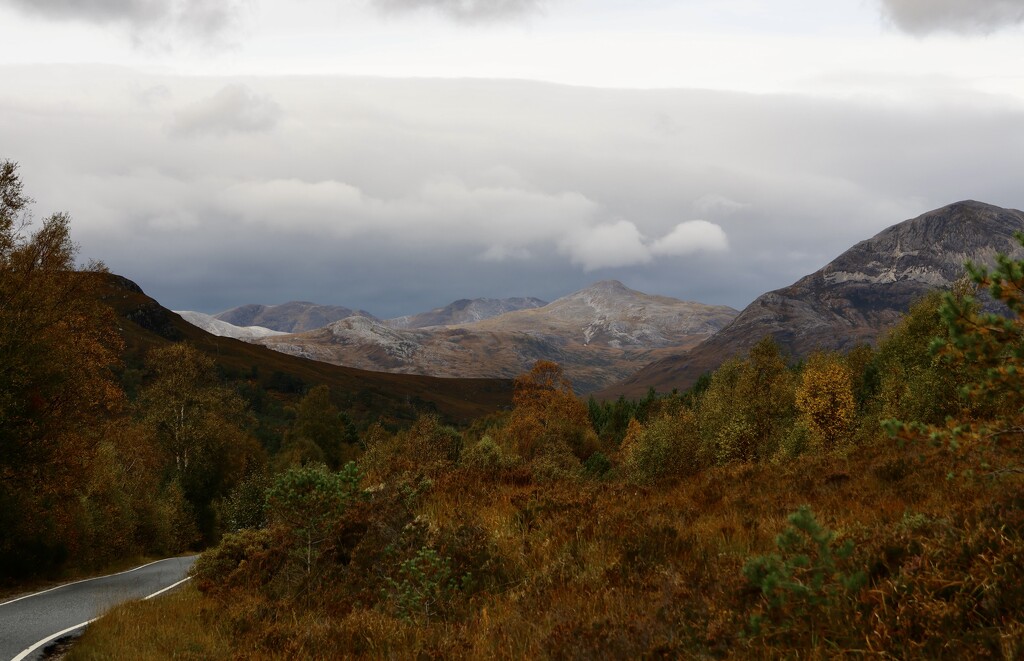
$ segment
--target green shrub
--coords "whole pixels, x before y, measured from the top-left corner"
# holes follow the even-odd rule
[[[750,558],[744,565],[743,574],[750,584],[761,592],[762,602],[750,619],[750,632],[756,636],[772,630],[775,635],[799,638],[810,636],[804,642],[815,645],[829,635],[829,621],[849,613],[855,596],[867,582],[863,571],[845,572],[842,566],[854,550],[850,540],[838,547],[834,546],[835,534],[819,524],[808,506],[803,506],[788,517],[790,526],[775,539],[780,553]]]
[[[467,583],[471,580],[469,573],[457,580],[453,574],[449,558],[440,556],[433,548],[422,548],[412,557],[399,564],[396,578],[385,577],[385,597],[393,606],[396,613],[403,618],[426,621],[436,617],[446,609],[458,591],[461,583]]]

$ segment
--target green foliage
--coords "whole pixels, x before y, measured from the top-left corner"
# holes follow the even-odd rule
[[[357,466],[351,462],[338,472],[332,472],[325,467],[312,465],[292,468],[277,477],[267,491],[267,514],[271,524],[282,526],[292,537],[292,556],[301,568],[302,578],[307,583],[313,578],[318,567],[321,554],[320,546],[330,539],[350,503],[359,496],[361,476]]]
[[[475,444],[471,446],[462,453],[461,462],[465,466],[492,473],[511,467],[512,463],[500,446],[494,442],[490,435],[485,435]]]
[[[303,444],[309,444],[316,450],[312,455],[319,455],[319,459],[335,470],[341,467],[346,461],[354,458],[355,448],[358,438],[350,420],[335,407],[330,398],[330,390],[325,384],[310,389],[295,408],[295,419],[285,437],[284,450]]]
[[[796,416],[795,403],[795,380],[774,340],[769,336],[756,343],[745,360],[734,359],[726,362],[712,375],[710,384],[701,398],[697,411],[701,440],[702,462],[722,464],[732,461],[750,461],[767,460],[774,455]]]
[[[677,415],[663,415],[645,425],[637,425],[624,442],[621,452],[623,471],[627,478],[634,483],[644,484],[667,478],[679,477],[697,472],[702,467],[699,455],[700,440],[696,418],[692,412],[682,408]]]
[[[158,442],[172,462],[172,475],[181,485],[185,496],[194,508],[200,530],[208,542],[219,535],[214,506],[216,500],[227,495],[236,482],[265,460],[262,450],[249,433],[254,421],[235,391],[221,385],[212,359],[187,344],[172,344],[151,350],[145,359],[151,378],[141,391],[136,407],[139,418],[153,429]]]
[[[255,471],[239,482],[225,499],[223,517],[227,530],[234,532],[243,529],[256,529],[264,527],[267,522],[267,491],[271,483],[267,475],[263,472]]]
[[[931,348],[936,339],[948,337],[948,325],[942,320],[943,293],[936,291],[925,296],[911,307],[903,319],[880,344],[871,368],[877,380],[877,407],[880,418],[900,418],[929,424],[940,423],[950,414],[960,409],[961,401],[957,385],[962,382],[963,373],[944,362]]]
[[[843,564],[853,553],[853,543],[849,539],[841,546],[834,546],[835,534],[818,523],[809,507],[804,505],[788,517],[790,525],[775,539],[779,554],[751,557],[744,566],[743,574],[750,584],[761,592],[762,602],[750,619],[750,630],[753,635],[760,635],[770,628],[776,633],[784,632],[796,636],[809,636],[810,641],[819,642],[819,636],[829,634],[825,629],[829,619],[847,610],[867,581],[864,571],[844,572]]]
[[[612,469],[612,463],[602,452],[595,452],[584,462],[583,467],[585,473],[590,476],[600,478],[605,476]]]
[[[394,577],[389,576],[385,578],[384,596],[392,605],[395,612],[401,617],[425,622],[443,613],[459,590],[461,585],[470,583],[472,579],[468,573],[460,577],[453,576],[450,558],[440,556],[433,548],[422,548],[412,557],[401,562]]]
[[[938,310],[945,331],[931,344],[931,359],[951,381],[948,387],[960,398],[958,407],[948,406],[942,425],[933,417],[906,415],[901,420],[889,419],[884,424],[890,434],[905,440],[927,439],[961,454],[975,467],[993,475],[1020,472],[1021,438],[1024,422],[1024,296],[1024,263],[999,254],[995,270],[968,265],[969,276],[977,289],[988,294],[994,303],[1003,305],[1005,314],[983,312],[973,297],[965,294],[962,289],[945,295]],[[1011,459],[1001,450],[1009,448],[1016,457]],[[1024,246],[1024,234],[1017,233],[1017,240]],[[992,465],[993,461],[1001,462],[1001,466]]]

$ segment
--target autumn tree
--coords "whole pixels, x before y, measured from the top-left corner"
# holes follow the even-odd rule
[[[49,215],[34,232],[29,232],[28,199],[15,163],[4,161],[0,163],[0,564],[6,572],[29,571],[59,561],[78,550],[82,540],[75,492],[83,486],[97,439],[94,430],[123,404],[123,396],[111,369],[118,364],[120,341],[112,311],[101,302],[98,292],[103,265],[76,267],[77,248],[71,241],[68,214]]]
[[[558,364],[543,360],[537,362],[529,373],[517,377],[514,382],[513,401],[513,412],[503,433],[512,450],[525,459],[532,459],[539,451],[565,445],[580,459],[586,459],[597,447],[597,438],[591,425],[590,414],[587,407],[574,393],[571,384]]]
[[[172,480],[179,483],[186,498],[194,508],[200,530],[207,539],[215,538],[217,531],[213,502],[227,494],[231,487],[263,459],[261,450],[250,434],[252,419],[241,399],[231,390],[219,384],[213,359],[186,344],[171,344],[151,350],[145,358],[150,380],[141,390],[136,406],[140,418],[151,426],[158,442],[166,454]]]
[[[702,442],[701,452],[704,463],[724,463],[734,460],[750,461],[767,459],[776,452],[785,434],[791,429],[795,415],[795,381],[777,344],[769,335],[757,343],[745,359],[732,359],[721,366],[712,376],[706,391],[699,397],[697,411]]]
[[[843,357],[836,353],[819,353],[811,355],[802,371],[795,395],[796,407],[816,443],[825,449],[834,449],[850,434],[856,415],[856,403],[853,390],[853,374]]]

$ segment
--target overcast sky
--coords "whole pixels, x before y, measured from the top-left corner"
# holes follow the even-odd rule
[[[249,302],[278,303],[298,299],[361,308],[383,317],[419,312],[464,297],[538,296],[550,300],[598,280],[614,278],[643,291],[741,308],[765,290],[785,286],[889,225],[968,197],[1016,209],[1024,206],[1024,0],[220,0],[0,0],[0,157],[18,161],[37,217],[68,210],[84,258],[100,259],[171,308],[213,312]]]

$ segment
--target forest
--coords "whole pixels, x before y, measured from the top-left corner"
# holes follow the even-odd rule
[[[182,342],[150,349],[136,366],[123,364],[117,318],[96,293],[106,269],[100,264],[78,267],[67,215],[50,215],[33,233],[23,220],[28,203],[14,163],[0,167],[0,559],[8,581],[62,571],[103,567],[119,558],[204,549],[188,586],[162,599],[120,606],[90,628],[69,658],[144,658],[520,658],[747,657],[1019,658],[1024,652],[1024,506],[1021,457],[1024,353],[1024,264],[1003,257],[993,269],[971,267],[961,284],[921,299],[879,345],[792,360],[768,337],[682,393],[650,394],[640,401],[582,401],[555,363],[541,362],[514,382],[513,407],[457,427],[429,412],[405,424],[355,422],[327,386],[304,389],[273,407],[280,422],[269,435],[244,381],[226,381],[213,358]]]

